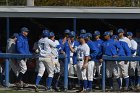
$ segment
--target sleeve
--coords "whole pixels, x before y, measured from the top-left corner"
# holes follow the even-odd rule
[[[84,50],[85,48],[84,52],[84,56],[89,56],[90,54],[90,48],[87,46],[89,45],[85,46]]]
[[[48,38],[48,42],[50,46],[56,48],[57,46],[57,44],[51,40],[49,39]]]
[[[133,41],[131,45],[131,53],[134,54],[137,50],[138,45],[136,41]]]
[[[131,56],[131,50],[128,45],[127,43],[123,43],[126,44],[124,46],[124,50],[126,54],[126,56]]]
[[[12,43],[9,41],[7,41],[6,52],[7,53],[12,53],[11,48]]]
[[[21,38],[19,37],[18,37],[16,42],[17,46],[17,51],[21,54],[26,54],[23,48],[22,42],[23,42]]]
[[[98,54],[99,50],[95,47],[94,43],[92,43],[90,49],[91,49],[90,53],[91,51],[90,56],[92,58],[96,58],[96,57]]]
[[[123,51],[123,49],[119,42],[115,42],[114,44],[117,49],[117,55],[120,56],[122,55]]]

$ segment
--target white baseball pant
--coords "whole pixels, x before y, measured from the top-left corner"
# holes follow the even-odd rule
[[[118,63],[119,69],[119,73],[121,78],[128,78],[129,77],[128,72],[129,66],[129,62],[127,61],[121,61],[119,62]]]
[[[95,65],[94,61],[89,61],[88,63],[88,67],[86,69],[82,70],[82,67],[84,62],[82,61],[78,61],[77,66],[77,75],[79,80],[86,80],[93,81],[93,70]]]
[[[54,65],[52,61],[52,58],[50,57],[45,58],[41,57],[39,57],[39,67],[38,76],[41,76],[42,77],[45,71],[46,68],[48,75],[48,77],[53,77],[54,73]]]
[[[118,66],[116,62],[108,61],[106,63],[106,72],[107,78],[112,78],[112,74],[114,77],[115,78],[119,78],[119,70]]]

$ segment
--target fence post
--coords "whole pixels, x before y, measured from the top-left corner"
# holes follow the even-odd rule
[[[103,61],[102,66],[102,91],[105,92],[105,79],[106,73],[105,75],[106,71],[105,72],[106,68],[105,70],[106,61]]]
[[[75,17],[73,20],[73,29],[76,34],[77,32],[76,33],[77,26],[77,19]]]
[[[66,54],[65,58],[64,69],[64,90],[67,91],[68,87],[68,59]]]
[[[8,59],[6,59],[5,66],[5,83],[6,87],[9,87],[9,63]],[[7,33],[6,31],[7,35],[7,40],[9,39],[9,35],[10,29],[9,31],[10,27],[9,21],[10,23],[9,18],[10,17],[7,17],[6,22],[6,29]]]
[[[5,71],[5,83],[6,87],[9,87],[9,63],[8,59],[6,59],[5,68],[6,68]]]

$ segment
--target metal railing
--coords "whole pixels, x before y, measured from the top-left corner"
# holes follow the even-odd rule
[[[115,58],[108,56],[103,56],[104,63],[103,61],[102,66],[102,91],[105,92],[106,83],[105,85],[106,77],[106,61],[138,61],[138,62],[140,61],[140,57],[139,56],[133,57],[115,57]],[[6,87],[9,87],[9,63],[8,59],[15,59],[30,58],[35,58],[39,55],[24,55],[18,54],[4,53],[0,53],[0,58],[2,58],[6,59],[5,66],[5,75]],[[64,69],[64,89],[67,90],[68,88],[68,63],[67,56],[64,56],[60,55],[59,58],[65,58]]]
[[[140,5],[140,1],[138,0],[34,0],[35,4],[35,6],[85,6],[90,7],[97,6],[95,7],[103,6],[107,6],[122,7],[139,7]],[[4,6],[8,5],[11,6],[26,6],[26,1],[28,0],[0,0],[0,6]]]
[[[103,56],[104,63],[103,61],[102,66],[102,91],[105,92],[106,83],[105,85],[106,78],[106,61],[131,61],[129,62],[134,61],[140,62],[140,57],[139,56],[133,57],[125,57],[127,56],[116,57],[114,58],[110,56]]]

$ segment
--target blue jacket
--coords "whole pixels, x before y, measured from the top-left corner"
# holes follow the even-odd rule
[[[114,44],[114,41],[112,39],[105,41],[102,45],[102,53],[103,51],[102,55],[112,56],[117,55],[118,55],[117,52],[117,50]]]
[[[24,36],[21,34],[20,34],[17,39],[16,45],[16,49],[17,53],[22,54],[31,54],[29,50],[28,38]]]
[[[67,55],[68,59],[68,63],[70,63],[70,50],[71,52],[69,45],[68,46],[68,41],[66,41],[66,43],[64,45],[63,50]],[[72,59],[73,57],[73,64],[76,64],[77,62],[77,55],[78,54],[74,53]],[[75,41],[74,42],[74,48],[79,46],[79,42]]]
[[[90,56],[92,60],[95,60],[97,56],[99,51],[93,42],[94,41],[89,40],[87,43],[88,47],[89,45],[90,51]]]
[[[101,59],[102,55],[102,45],[104,41],[100,39],[99,40],[93,41],[95,45],[98,49],[99,50],[96,58],[99,59]]]
[[[120,41],[119,42],[121,46],[122,46],[126,56],[131,56],[132,54],[131,55],[131,50],[126,42]]]
[[[116,47],[117,51],[117,55],[120,56],[126,56],[125,53],[125,52],[119,41],[115,41],[112,39],[114,42],[114,46]]]

